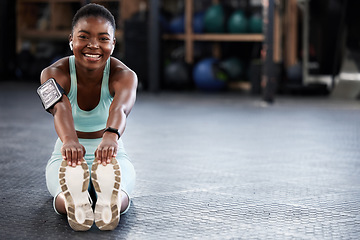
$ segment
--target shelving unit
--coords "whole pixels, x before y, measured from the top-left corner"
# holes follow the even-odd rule
[[[264,42],[264,35],[262,34],[212,34],[207,33],[201,34],[194,34],[192,27],[192,22],[194,13],[193,10],[194,0],[185,0],[185,34],[165,34],[161,37],[165,40],[179,40],[185,42],[185,61],[190,64],[192,64],[194,60],[193,55],[194,49],[194,41],[202,41],[223,42],[230,42],[228,41],[237,42]],[[219,3],[219,0],[214,0],[213,3]]]
[[[279,28],[281,28],[281,19],[277,20],[278,25],[272,27],[273,21],[268,21],[273,19],[274,15],[268,13],[274,10],[275,0],[263,0],[267,4],[263,6],[263,13],[267,13],[264,17],[267,21],[266,27],[264,33],[259,35],[257,34],[246,35],[241,34],[237,35],[227,34],[194,34],[192,28],[193,0],[185,0],[185,33],[178,35],[168,34],[160,35],[159,18],[159,12],[160,0],[149,0],[149,20],[148,43],[149,50],[148,59],[149,64],[148,68],[149,86],[149,90],[152,92],[156,92],[160,90],[160,74],[161,66],[158,58],[159,56],[160,44],[159,37],[168,40],[179,40],[184,41],[186,51],[185,52],[185,62],[192,64],[194,60],[193,52],[194,46],[194,41],[238,41],[240,42],[245,41],[262,42],[262,44],[267,46],[264,64],[267,71],[263,73],[262,80],[266,77],[272,76],[271,69],[273,70],[274,62],[279,60],[281,56],[281,42],[280,40],[281,32]],[[275,91],[275,87],[267,81],[265,85],[267,89],[265,93],[264,99],[268,99]],[[272,31],[276,31],[275,36],[276,40],[274,44]],[[275,54],[273,54],[273,49],[275,50]],[[278,17],[276,13],[274,17]],[[278,57],[279,59],[273,58]]]

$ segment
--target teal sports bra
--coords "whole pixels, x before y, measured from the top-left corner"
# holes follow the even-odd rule
[[[110,63],[110,57],[107,62],[104,70],[101,88],[101,93],[100,100],[97,106],[93,109],[89,111],[85,111],[81,109],[78,105],[77,98],[77,80],[75,64],[75,59],[73,55],[69,57],[71,85],[70,90],[67,96],[71,102],[73,121],[74,119],[75,130],[83,132],[93,132],[105,129],[109,113],[109,109],[113,99],[114,98],[110,95],[108,81],[109,83]]]

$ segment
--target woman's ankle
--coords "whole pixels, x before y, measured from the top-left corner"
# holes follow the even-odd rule
[[[55,210],[60,214],[67,214],[65,203],[65,199],[63,193],[61,193],[57,195],[55,201]]]
[[[122,191],[121,198],[121,208],[120,213],[122,214],[126,213],[126,212],[128,209],[130,204],[130,200],[128,194],[126,192]]]

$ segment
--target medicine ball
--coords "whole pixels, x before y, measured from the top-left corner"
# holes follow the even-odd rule
[[[184,31],[185,21],[184,16],[178,16],[171,20],[169,24],[169,29],[171,33],[178,34],[184,33]]]
[[[249,32],[252,33],[262,33],[263,31],[262,27],[263,23],[263,22],[262,18],[260,14],[254,14],[250,17],[249,22]]]
[[[243,11],[242,10],[238,10],[232,13],[227,23],[227,28],[230,33],[246,33],[248,30],[248,21]]]
[[[168,20],[164,15],[160,14],[159,15],[159,20],[162,32],[168,33],[171,32],[170,28],[170,24]]]
[[[202,12],[198,12],[197,14],[196,12],[193,18],[193,32],[196,33],[203,33],[204,29],[204,13]]]
[[[223,6],[219,4],[215,4],[217,5],[210,6],[206,11],[204,17],[204,28],[206,32],[213,33],[221,33],[225,32],[225,27],[224,27],[226,19],[225,14],[225,12]]]
[[[191,79],[189,67],[185,62],[181,60],[176,60],[178,61],[173,61],[166,65],[165,69],[164,70],[164,77],[165,85],[167,88],[176,90],[177,89],[183,89],[188,88],[191,84]]]
[[[225,83],[226,76],[224,76],[222,72],[218,72],[217,70],[217,66],[219,62],[217,59],[211,58],[206,58],[197,63],[194,67],[193,72],[193,77],[195,84],[200,90],[209,91],[218,91],[224,89],[226,86],[226,81]]]
[[[220,62],[219,66],[226,74],[229,78],[231,80],[239,80],[240,78],[243,74],[244,69],[242,61],[239,58],[235,57],[231,57],[233,58],[226,59]]]
[[[287,68],[287,77],[289,81],[289,83],[293,84],[302,85],[303,80],[302,65],[303,64],[296,64]]]

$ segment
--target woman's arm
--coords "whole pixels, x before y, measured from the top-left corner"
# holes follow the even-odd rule
[[[75,129],[72,114],[70,101],[65,94],[58,103],[57,103],[48,111],[53,115],[55,128],[56,131],[63,144],[61,151],[63,158],[68,161],[68,165],[75,166],[78,164],[80,164],[85,154],[85,148],[79,143],[77,135]],[[65,90],[65,92],[68,92],[70,88],[70,80],[62,70],[59,67],[51,66],[44,69],[41,74],[40,78],[41,84],[50,78],[56,79],[57,83],[62,86]]]
[[[124,132],[126,124],[126,119],[132,108],[135,102],[136,98],[136,92],[138,80],[136,75],[133,71],[126,69],[116,69],[112,74],[109,89],[114,94],[114,98],[109,110],[109,116],[107,122],[106,127],[111,127],[119,130],[120,135]],[[110,163],[110,158],[116,156],[117,150],[117,144],[118,134],[111,132],[106,132],[103,134],[103,138],[95,153],[95,155],[99,163],[105,164]]]

